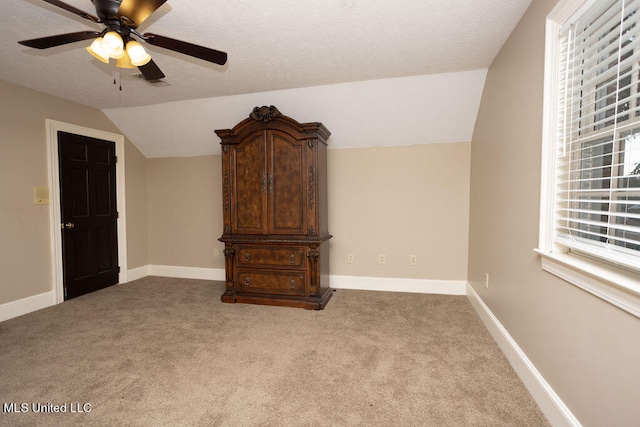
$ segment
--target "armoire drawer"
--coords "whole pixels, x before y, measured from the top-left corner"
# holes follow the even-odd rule
[[[274,271],[259,271],[238,269],[237,272],[235,287],[237,292],[260,292],[296,295],[305,295],[305,274],[300,272]]]
[[[239,245],[236,250],[237,258],[236,262],[239,267],[284,267],[301,269],[305,267],[305,254],[303,246],[250,245]]]

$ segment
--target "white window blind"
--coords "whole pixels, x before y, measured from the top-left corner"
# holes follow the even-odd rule
[[[558,98],[558,126],[556,150],[556,159],[554,241],[568,250],[586,253],[617,264],[640,270],[640,0],[603,0],[594,2],[575,19],[561,29]]]

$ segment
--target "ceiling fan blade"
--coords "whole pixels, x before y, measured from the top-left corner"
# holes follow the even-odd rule
[[[117,13],[118,18],[122,20],[128,25],[134,28],[138,26],[163,4],[168,0],[122,0]]]
[[[143,37],[145,41],[151,44],[204,60],[210,62],[221,65],[225,64],[227,60],[227,54],[223,52],[182,41],[150,33],[145,33]]]
[[[86,12],[68,4],[58,0],[42,0],[48,3],[66,10],[75,14],[83,18],[87,19],[96,23],[100,22],[99,18],[96,17]]]
[[[102,34],[101,32],[91,31],[70,33],[33,39],[21,41],[17,43],[30,47],[40,49],[45,49],[62,45],[79,41],[96,38]]]
[[[138,67],[144,78],[149,81],[159,80],[165,77],[164,73],[158,67],[152,59],[150,62],[142,66]]]

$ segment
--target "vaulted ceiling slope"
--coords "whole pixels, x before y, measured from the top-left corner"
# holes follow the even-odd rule
[[[101,26],[40,0],[13,0],[4,2],[0,22],[3,36],[0,40],[0,79],[15,84],[101,109],[113,109],[142,106],[194,99],[219,97],[361,81],[446,73],[487,68],[531,2],[527,0],[290,0],[259,1],[255,0],[169,0],[141,25],[140,32],[152,32],[228,52],[229,59],[226,65],[220,66],[149,45],[145,46],[166,76],[164,85],[154,85],[136,77],[138,70],[121,70],[92,58],[84,49],[89,42],[78,42],[45,50],[33,49],[17,44],[21,40],[79,31],[100,30]],[[94,15],[95,11],[90,0],[64,0],[70,5]]]
[[[467,142],[471,141],[485,80],[487,69],[365,81],[219,97],[177,101],[147,106],[107,109],[103,110],[106,115],[134,144],[147,158],[162,157],[184,157],[216,154],[220,153],[220,141],[213,130],[230,128],[248,116],[254,106],[275,105],[283,114],[291,116],[300,122],[321,121],[332,132],[329,148],[354,148]]]

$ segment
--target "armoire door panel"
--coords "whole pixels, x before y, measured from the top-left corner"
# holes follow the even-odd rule
[[[264,234],[266,227],[266,174],[264,138],[264,133],[260,132],[255,134],[233,150],[233,171],[234,193],[232,198],[233,220],[232,231],[236,233],[259,234]]]
[[[305,162],[304,149],[306,145],[289,137],[285,133],[271,132],[269,140],[269,163],[268,168],[271,185],[269,195],[269,234],[304,234],[306,230],[306,219],[304,181]]]

